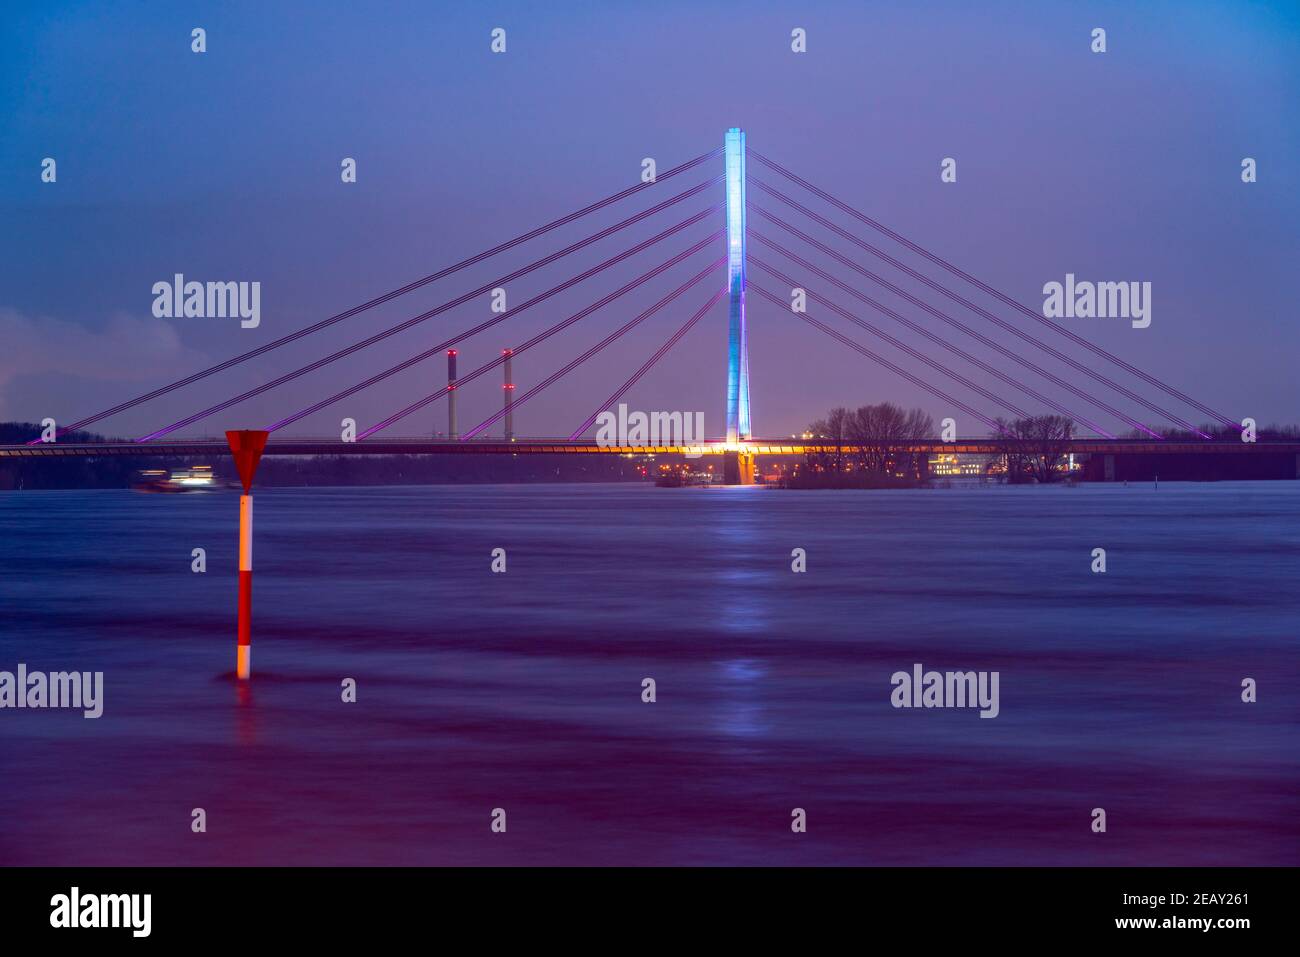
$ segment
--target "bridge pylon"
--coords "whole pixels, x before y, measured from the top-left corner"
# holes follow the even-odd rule
[[[739,127],[726,131],[724,139],[724,155],[727,223],[726,236],[728,263],[729,305],[728,370],[726,424],[727,442],[733,444],[751,437],[749,373],[745,305],[746,266],[745,179],[745,134]]]

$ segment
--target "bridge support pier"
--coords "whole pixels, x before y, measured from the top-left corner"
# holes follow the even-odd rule
[[[723,452],[723,485],[754,485],[755,456],[750,453],[735,451]]]
[[[1112,482],[1116,481],[1116,467],[1115,456],[1112,454],[1107,454],[1103,456],[1103,481]]]

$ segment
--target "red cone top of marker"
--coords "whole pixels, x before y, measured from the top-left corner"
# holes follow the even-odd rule
[[[268,431],[254,430],[227,430],[226,435],[243,487],[245,494],[249,494],[256,469],[266,444],[269,435]]]

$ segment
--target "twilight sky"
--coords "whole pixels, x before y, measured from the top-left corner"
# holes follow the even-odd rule
[[[1063,319],[1063,325],[1234,419],[1300,422],[1296,277],[1300,248],[1300,7],[1292,3],[791,2],[425,3],[17,3],[6,5],[0,57],[0,419],[73,421],[371,298],[637,182],[645,156],[663,170],[721,144],[726,127],[743,126],[754,148],[1036,310],[1049,280],[1150,281],[1153,323],[1141,330],[1120,319]],[[586,219],[233,370],[94,426],[106,434],[138,436],[439,304],[723,171],[720,158]],[[788,435],[833,405],[889,400],[956,417],[963,435],[986,428],[751,294],[751,372],[756,435]],[[264,425],[492,316],[486,295],[360,353],[184,430],[189,436]],[[521,435],[567,435],[709,296],[704,283],[515,413]],[[633,409],[703,411],[708,434],[722,433],[727,315],[719,306],[626,398]],[[462,375],[722,227],[721,214],[459,346]],[[722,253],[721,243],[515,360],[520,393]],[[248,330],[232,319],[153,317],[151,286],[180,272],[189,279],[261,282],[261,327]],[[298,423],[295,434],[336,434],[343,415],[367,426],[445,383],[445,365],[437,358]],[[512,306],[723,198],[721,186],[507,286]],[[785,263],[807,286],[1029,411],[1048,409]],[[997,314],[1192,422],[1200,415],[1002,306]],[[991,416],[1006,412],[813,304],[809,312]],[[1115,432],[1124,424],[953,332],[961,346]],[[461,391],[463,431],[500,407],[500,377],[495,371]],[[995,303],[857,224],[851,230],[990,309]],[[939,334],[948,328],[841,266],[831,272]],[[446,427],[441,401],[393,426],[390,435],[417,435]],[[1018,352],[1026,347],[929,291],[923,298]],[[1036,350],[1027,356],[1091,393],[1101,388]],[[853,257],[919,295],[923,287],[853,250]],[[799,227],[848,255],[852,247],[792,214]],[[1160,419],[1119,395],[1105,400],[1146,423]],[[340,182],[341,158],[357,159],[358,183]],[[1242,157],[1258,160],[1258,183],[1241,183]],[[1092,28],[1106,28],[1108,53],[1090,52]],[[190,52],[192,28],[207,29],[207,53]],[[785,287],[751,265],[750,278],[786,296]],[[790,52],[792,28],[806,29],[808,53]],[[507,30],[507,53],[489,51],[492,28]],[[939,181],[944,157],[957,159],[957,183]],[[848,228],[852,222],[803,194],[800,199]],[[41,183],[43,158],[57,160],[57,183]],[[749,176],[787,187],[751,160]],[[806,257],[827,268],[826,258],[789,239]]]

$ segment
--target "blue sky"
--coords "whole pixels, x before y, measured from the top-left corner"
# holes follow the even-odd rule
[[[1300,7],[1257,3],[611,3],[9,3],[0,55],[0,419],[76,419],[372,297],[636,182],[645,156],[664,169],[721,144],[724,129],[740,124],[756,149],[1036,309],[1043,284],[1072,272],[1083,279],[1153,283],[1153,325],[1139,331],[1117,320],[1073,320],[1072,330],[1234,418],[1300,421],[1295,275],[1300,147]],[[946,416],[944,404],[761,302],[750,301],[755,431],[788,435],[831,406],[889,399]],[[593,218],[180,393],[100,424],[103,432],[137,435],[444,301],[706,177],[703,170]],[[707,296],[697,290],[516,414],[520,434],[567,434]],[[192,428],[192,434],[259,426],[488,317],[486,298]],[[627,397],[633,408],[704,410],[707,432],[722,431],[726,322],[719,308]],[[151,285],[180,271],[191,279],[261,281],[262,325],[253,331],[223,320],[153,318]],[[717,228],[711,223],[460,348],[464,373]],[[331,435],[345,414],[366,425],[441,385],[445,369],[434,361],[302,423],[299,432]],[[516,361],[516,378],[523,390],[643,307],[642,299],[605,309]],[[705,204],[702,199],[509,288],[516,303]],[[461,394],[463,428],[496,410],[501,393],[492,375]],[[393,429],[416,435],[442,426],[438,404]],[[944,328],[858,279],[854,284],[938,331]],[[339,161],[357,158],[358,183],[340,183]],[[1108,53],[1090,53],[1090,30],[1107,29]],[[791,28],[807,29],[808,53],[790,52]],[[939,162],[957,158],[958,182],[940,183]],[[1240,160],[1258,160],[1259,182],[1241,183]],[[58,183],[40,182],[41,159],[57,159]],[[489,52],[492,28],[507,29],[507,53]],[[190,30],[206,28],[208,52],[191,53]],[[965,367],[972,379],[1017,400],[1023,397]]]

